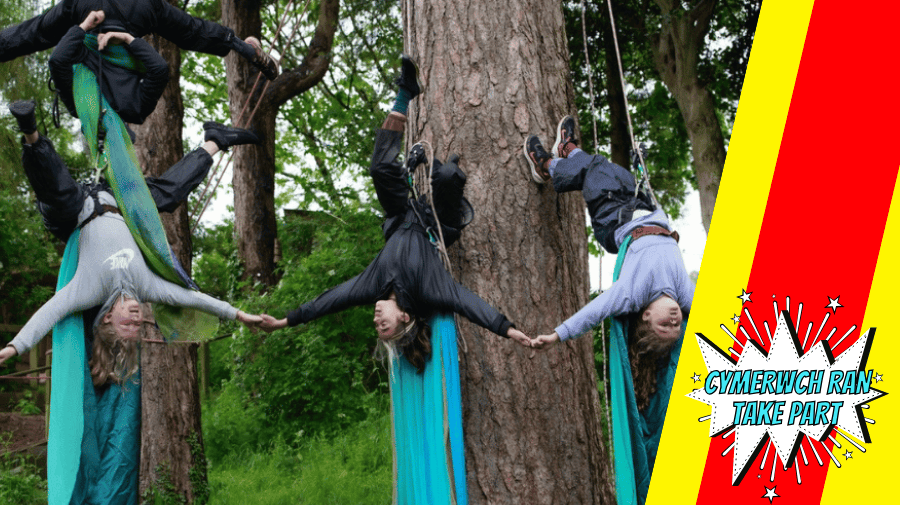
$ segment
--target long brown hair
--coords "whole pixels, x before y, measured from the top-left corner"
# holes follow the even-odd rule
[[[102,322],[94,327],[94,339],[91,359],[89,365],[94,386],[99,387],[109,382],[122,384],[137,372],[139,364],[138,344],[144,333],[143,324],[140,330],[138,339],[122,339],[116,333],[112,324],[108,322]]]
[[[406,332],[401,336],[397,342],[397,347],[410,364],[414,366],[420,374],[424,372],[426,362],[430,359],[432,353],[431,336],[431,330],[430,326],[425,319],[410,314],[411,322]]]
[[[629,323],[629,340],[628,349],[637,406],[639,411],[645,410],[649,404],[650,398],[657,392],[657,377],[660,367],[667,366],[660,361],[665,358],[677,342],[677,339],[668,339],[662,338],[654,332],[650,323],[642,319],[643,310],[631,316]]]

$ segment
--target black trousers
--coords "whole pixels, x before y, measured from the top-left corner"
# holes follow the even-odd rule
[[[398,160],[403,140],[403,133],[389,130],[378,130],[377,132],[370,170],[379,200],[386,212],[388,218],[405,212],[408,195],[408,186],[406,180],[406,172]],[[444,163],[434,158],[432,170],[432,193],[436,211],[441,223],[452,228],[459,229],[471,222],[473,213],[472,207],[463,195],[467,175],[458,167],[457,158],[451,156],[451,161]]]
[[[55,150],[51,142],[41,135],[38,141],[31,145],[23,144],[22,160],[25,173],[37,197],[39,210],[48,230],[61,240],[65,242],[78,225],[78,215],[91,190],[88,184],[78,182],[73,179],[68,168]],[[213,163],[212,157],[202,148],[198,148],[187,155],[158,178],[150,177],[146,178],[147,185],[158,209],[162,212],[171,212],[205,179]]]

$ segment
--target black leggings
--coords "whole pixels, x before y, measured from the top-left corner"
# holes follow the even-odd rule
[[[74,180],[65,164],[56,152],[51,142],[41,135],[38,141],[31,145],[23,144],[22,160],[25,173],[37,197],[39,210],[43,218],[46,228],[57,237],[65,242],[78,225],[78,216],[90,190],[88,185]],[[213,159],[204,149],[198,148],[187,155],[158,178],[146,177],[147,185],[158,209],[163,212],[171,212],[203,181],[212,165]]]

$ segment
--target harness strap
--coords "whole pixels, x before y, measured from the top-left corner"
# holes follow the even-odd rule
[[[677,231],[671,231],[665,228],[658,226],[639,226],[632,231],[631,234],[632,240],[636,240],[644,236],[651,235],[657,235],[670,236],[678,242],[680,237]]]

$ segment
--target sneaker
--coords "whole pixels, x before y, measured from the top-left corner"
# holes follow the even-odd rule
[[[566,158],[571,151],[578,145],[575,139],[575,119],[571,116],[566,116],[559,121],[556,140],[552,150],[553,156],[559,158]]]
[[[537,135],[529,135],[525,141],[523,149],[524,154],[529,163],[533,180],[537,183],[542,184],[546,182],[551,178],[549,174],[544,168],[544,164],[552,158],[543,147]]]
[[[427,162],[427,160],[424,148],[421,143],[417,143],[410,150],[406,160],[406,169],[412,174],[419,165]]]
[[[260,144],[260,139],[253,131],[245,129],[229,127],[216,122],[209,121],[204,123],[203,127],[205,131],[204,141],[213,141],[221,151],[227,151],[229,147],[238,145],[251,144]]]
[[[405,89],[410,95],[410,101],[417,96],[423,91],[424,87],[419,79],[419,69],[415,61],[409,55],[401,54],[401,75],[394,81],[399,87]]]
[[[15,102],[8,105],[10,111],[17,121],[20,132],[27,135],[33,133],[37,130],[36,120],[34,112],[35,108],[35,104],[34,100],[24,100]]]
[[[255,49],[256,53],[251,62],[254,66],[262,72],[269,81],[276,79],[278,75],[278,67],[276,62],[272,56],[265,52],[264,52],[258,39],[254,37],[250,37],[245,41]]]

